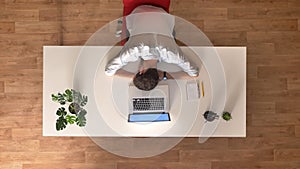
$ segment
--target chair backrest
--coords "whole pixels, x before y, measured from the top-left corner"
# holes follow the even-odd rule
[[[143,5],[150,5],[163,8],[165,11],[169,13],[170,1],[171,0],[123,0],[123,16],[122,31],[121,38],[123,39],[121,42],[122,45],[124,45],[128,39],[125,37],[129,37],[127,35],[126,20],[126,16],[130,14],[136,7]]]
[[[152,5],[154,6],[163,8],[165,11],[169,13],[170,0],[123,0],[123,16],[127,16],[128,15],[137,7],[143,5]]]

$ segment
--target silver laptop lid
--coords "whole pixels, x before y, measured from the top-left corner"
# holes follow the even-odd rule
[[[146,91],[140,90],[133,85],[129,85],[129,100],[128,98],[129,104],[129,113],[145,113],[150,112],[148,113],[159,112],[168,112],[169,110],[169,90],[168,85],[160,85],[156,86],[153,90],[149,91]],[[145,105],[146,109],[144,109],[138,105]],[[145,102],[143,103],[140,102]]]

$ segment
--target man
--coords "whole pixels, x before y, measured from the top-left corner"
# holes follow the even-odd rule
[[[193,67],[188,60],[184,57],[182,52],[176,43],[173,35],[173,31],[175,23],[175,18],[171,15],[161,8],[148,5],[142,5],[135,8],[130,15],[126,17],[126,25],[130,35],[129,40],[128,40],[118,56],[108,63],[105,70],[106,75],[110,76],[115,75],[133,77],[133,82],[136,87],[142,90],[152,90],[157,85],[159,81],[164,79],[194,77],[198,77],[198,69]],[[178,65],[184,72],[169,73],[157,70],[157,62],[164,62]],[[121,69],[124,66],[130,62],[134,62],[141,59],[142,63],[138,72],[136,75]]]

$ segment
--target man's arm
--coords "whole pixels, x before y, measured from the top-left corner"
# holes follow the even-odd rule
[[[167,73],[167,78],[169,79],[194,79],[198,78],[198,74],[197,76],[191,76],[186,73],[186,72],[181,71],[179,72],[171,72]],[[169,77],[170,75],[170,78]]]
[[[123,69],[119,69],[116,73],[115,76],[123,77],[132,78],[136,75],[135,74],[131,72],[129,72]]]
[[[198,78],[198,74],[197,76],[191,76],[186,73],[187,72],[180,71],[178,72],[166,72],[167,79],[193,79]],[[159,70],[160,77],[164,76],[163,75],[163,71]]]

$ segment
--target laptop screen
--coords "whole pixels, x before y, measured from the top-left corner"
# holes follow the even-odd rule
[[[169,113],[140,113],[136,114],[129,114],[128,122],[155,122],[166,121],[170,121],[170,118]]]

